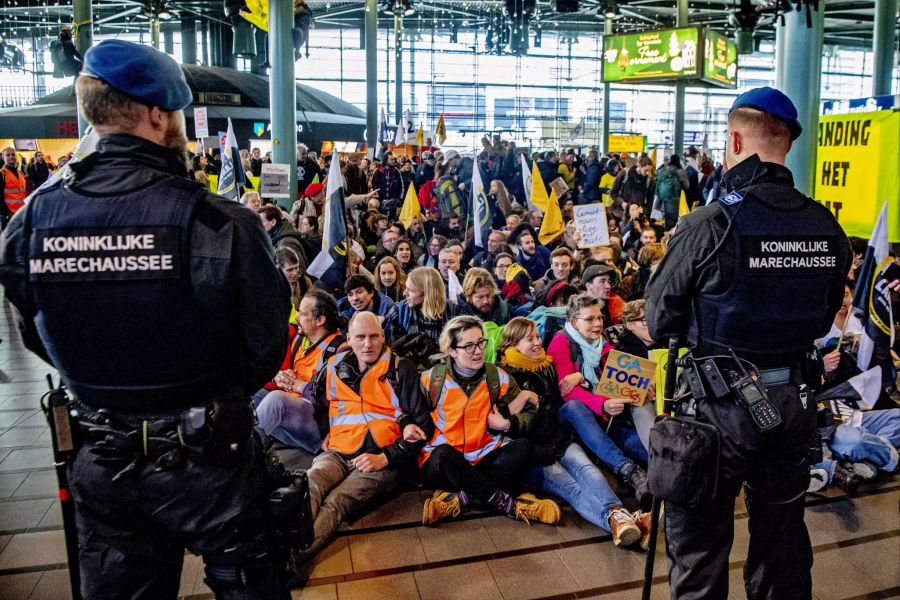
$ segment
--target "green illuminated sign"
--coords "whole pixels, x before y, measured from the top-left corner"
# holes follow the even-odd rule
[[[604,82],[628,82],[674,80],[694,80],[720,86],[736,87],[737,65],[737,49],[734,42],[722,35],[699,26],[688,27],[605,36],[602,66],[602,78]]]
[[[705,33],[704,56],[704,79],[711,83],[715,83],[725,86],[735,88],[737,84],[738,53],[736,44],[730,39],[719,33],[708,29]]]

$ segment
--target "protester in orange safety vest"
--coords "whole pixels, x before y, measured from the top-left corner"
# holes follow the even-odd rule
[[[417,371],[410,361],[397,357],[387,348],[381,323],[373,313],[363,311],[353,315],[348,328],[348,349],[343,350],[329,360],[325,368],[314,380],[316,413],[322,434],[327,433],[323,444],[324,452],[315,457],[308,472],[315,539],[310,548],[294,557],[295,574],[302,580],[309,566],[305,561],[331,539],[342,523],[366,508],[374,498],[391,490],[398,479],[400,470],[407,466],[413,467],[424,442],[432,436],[434,428],[419,384]]]
[[[446,517],[458,517],[470,502],[493,506],[515,519],[555,523],[560,519],[560,508],[551,500],[541,500],[530,494],[514,497],[505,491],[516,486],[524,470],[532,462],[532,448],[526,438],[512,439],[503,434],[513,433],[518,421],[513,415],[524,410],[532,410],[539,400],[533,392],[521,391],[505,371],[484,361],[484,351],[487,343],[483,322],[475,316],[459,316],[448,322],[441,335],[439,346],[448,359],[421,375],[421,385],[428,393],[435,429],[419,460],[422,477],[437,490],[423,505],[423,524],[431,525]]]
[[[335,355],[345,344],[344,338],[338,330],[342,321],[336,301],[330,294],[318,289],[310,289],[301,301],[296,319],[300,332],[292,340],[285,361],[273,382],[277,388],[254,395],[258,424],[267,434],[284,444],[314,453],[318,451],[323,441],[315,416],[315,410],[308,392],[303,396],[304,390],[329,359]]]
[[[0,210],[0,214],[5,222],[16,212],[24,206],[27,195],[26,188],[26,181],[23,173],[19,170],[17,157],[15,149],[11,147],[3,148],[2,154],[3,164],[0,184],[4,202]]]

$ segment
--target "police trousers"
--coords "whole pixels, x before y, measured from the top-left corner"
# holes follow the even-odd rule
[[[769,398],[782,416],[781,426],[766,432],[759,432],[745,408],[728,399],[703,401],[696,405],[696,420],[716,425],[721,433],[721,457],[717,498],[691,509],[667,501],[665,509],[665,533],[671,598],[681,600],[725,600],[728,596],[729,556],[733,541],[735,497],[744,486],[750,541],[744,568],[746,594],[749,600],[801,600],[812,596],[811,570],[813,560],[808,532],[804,522],[805,494],[809,479],[809,451],[815,442],[816,404],[812,394],[803,394],[796,384],[767,387]]]
[[[114,481],[124,465],[99,462],[90,442],[84,444],[68,468],[70,487],[75,499],[82,595],[86,599],[162,599],[178,597],[185,549],[204,558],[207,580],[219,599],[249,599],[290,598],[285,585],[285,568],[287,557],[274,552],[266,521],[269,486],[265,457],[257,437],[253,435],[239,458],[229,465],[204,463],[186,456],[175,466],[160,468],[150,460]]]

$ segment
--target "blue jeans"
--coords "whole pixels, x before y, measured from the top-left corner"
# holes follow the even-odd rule
[[[574,428],[580,439],[596,456],[616,474],[631,460],[646,464],[648,460],[648,454],[632,424],[624,422],[624,419],[614,419],[608,433],[598,421],[594,412],[582,402],[575,400],[564,402],[559,412],[559,420],[569,424]]]
[[[280,390],[275,390],[268,393],[262,400],[256,408],[259,425],[269,435],[281,442],[290,446],[298,447],[315,454],[320,450],[323,441],[318,428],[314,414],[314,407],[311,402],[300,396],[296,396]]]
[[[834,438],[830,446],[835,456],[853,462],[868,460],[881,469],[887,471],[892,471],[898,466],[898,453],[897,448],[900,444],[900,408],[863,412],[861,427],[855,427],[845,424],[837,427]]]
[[[559,461],[548,465],[531,466],[524,474],[523,480],[526,485],[552,494],[568,502],[582,517],[606,531],[610,531],[608,518],[612,508],[622,504],[603,475],[577,443],[571,443]]]

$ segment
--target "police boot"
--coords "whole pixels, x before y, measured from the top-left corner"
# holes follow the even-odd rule
[[[843,491],[848,496],[854,496],[862,480],[857,474],[852,471],[847,469],[839,464],[836,464],[831,483]]]
[[[632,488],[638,502],[642,509],[648,509],[652,501],[652,496],[649,491],[647,474],[645,470],[635,463],[630,461],[618,471],[619,479],[626,485]]]

